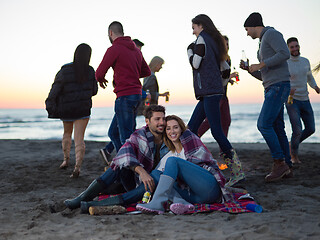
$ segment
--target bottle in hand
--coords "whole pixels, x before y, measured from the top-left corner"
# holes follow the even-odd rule
[[[248,59],[247,58],[244,50],[242,50],[242,59],[241,59],[244,63],[244,67],[247,68],[249,67],[248,63]]]
[[[147,97],[145,103],[146,106],[149,106],[150,104],[150,93],[149,88],[146,92]]]
[[[234,70],[236,74],[235,78],[236,82],[239,82],[240,81],[239,77],[239,73],[237,72],[235,67],[233,67]]]

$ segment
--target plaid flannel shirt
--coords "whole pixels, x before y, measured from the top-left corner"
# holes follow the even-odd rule
[[[155,150],[156,146],[154,142],[154,137],[147,126],[144,126],[131,134],[130,138],[126,140],[125,144],[121,147],[119,151],[113,160],[111,164],[111,168],[114,169],[125,167],[141,166],[149,173],[152,171],[154,163],[155,154]],[[168,151],[167,147],[163,144],[160,150],[160,160]]]

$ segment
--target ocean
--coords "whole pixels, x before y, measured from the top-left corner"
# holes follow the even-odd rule
[[[0,109],[0,139],[30,139],[53,140],[61,140],[63,132],[63,126],[61,121],[57,119],[48,119],[46,109]],[[232,121],[230,126],[228,138],[231,143],[261,143],[265,142],[256,126],[257,119],[261,108],[261,104],[231,104],[230,107]],[[113,107],[104,107],[102,108],[93,108],[90,120],[85,133],[85,140],[101,141],[103,142],[111,140],[106,135],[114,113]],[[178,106],[166,105],[166,115],[173,114],[180,116],[187,124],[195,106],[188,105]],[[316,124],[316,131],[312,136],[305,140],[305,142],[320,143],[320,103],[313,103],[312,105],[314,112]],[[290,141],[291,133],[291,126],[285,109],[285,121],[287,135]],[[202,142],[215,142],[209,130],[202,137]],[[137,116],[137,128],[145,125],[144,116]]]

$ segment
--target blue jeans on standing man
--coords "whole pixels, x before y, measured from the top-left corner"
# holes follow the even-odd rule
[[[111,124],[109,128],[108,135],[117,151],[118,152],[121,147],[134,131],[136,127],[136,120],[137,108],[141,100],[141,95],[137,94],[135,95],[131,95],[118,97],[115,101],[115,114],[112,120]]]
[[[166,162],[165,169],[162,175],[166,175],[176,180],[179,179],[183,181],[188,187],[183,189],[178,186],[177,181],[174,185],[175,190],[180,194],[182,198],[191,203],[212,203],[216,202],[220,200],[221,194],[221,190],[219,185],[215,177],[207,170],[195,164],[180,158],[176,157],[169,157]]]
[[[189,121],[188,126],[191,131],[197,135],[200,126],[206,117],[207,117],[211,130],[212,135],[217,142],[223,153],[225,153],[227,157],[232,158],[232,154],[231,151],[232,147],[230,143],[224,133],[222,129],[220,115],[220,101],[223,95],[213,95],[211,96],[206,96],[201,99],[196,106]]]
[[[304,140],[310,136],[315,132],[315,123],[313,110],[312,108],[309,100],[303,101],[301,101],[294,99],[292,104],[286,104],[287,112],[288,113],[292,129],[291,144],[291,151],[292,155],[298,155],[298,152],[299,144]],[[302,127],[301,118],[304,124],[304,129],[302,129]]]
[[[273,159],[284,159],[290,168],[292,166],[288,140],[286,134],[285,130],[284,115],[284,104],[287,100],[289,95],[290,89],[290,84],[289,80],[288,81],[276,83],[266,88],[264,94],[265,98],[263,104],[258,120],[257,125],[258,129],[264,138],[270,150]]]

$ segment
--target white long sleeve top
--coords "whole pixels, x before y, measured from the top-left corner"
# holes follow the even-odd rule
[[[300,56],[295,57],[290,55],[290,59],[287,60],[290,74],[290,79],[291,89],[296,89],[295,94],[294,92],[293,98],[300,101],[304,101],[309,100],[308,93],[309,95],[307,84],[308,83],[311,88],[315,89],[317,85],[311,71],[310,63],[308,59]]]

